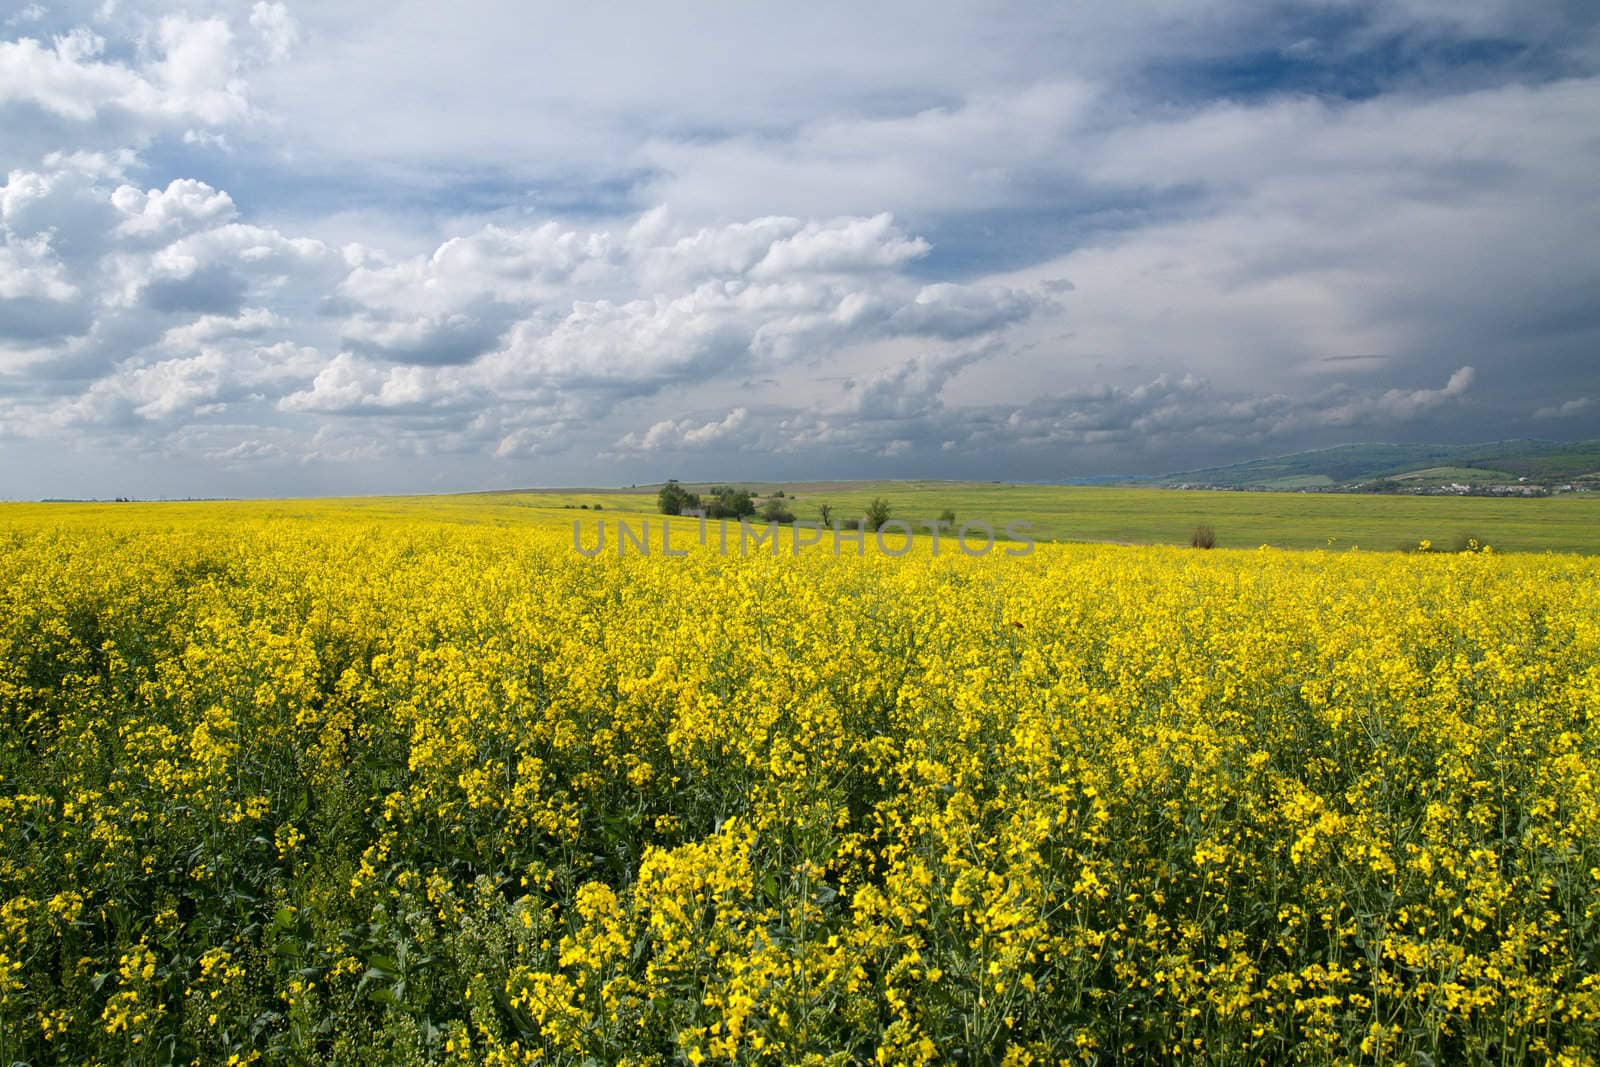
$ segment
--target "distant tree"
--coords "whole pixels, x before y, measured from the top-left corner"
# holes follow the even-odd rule
[[[713,491],[711,499],[706,508],[707,517],[717,519],[739,519],[756,514],[756,506],[750,493],[745,490],[736,490],[726,487],[718,487],[718,491]]]
[[[1191,547],[1205,549],[1215,548],[1216,540],[1214,529],[1208,524],[1199,524],[1194,529],[1191,536]]]
[[[891,506],[882,498],[875,496],[868,505],[865,516],[866,523],[868,528],[875,531],[880,529],[891,518]]]
[[[761,516],[766,522],[792,523],[796,517],[778,498],[768,499],[761,510]]]
[[[832,524],[832,508],[830,504],[824,503],[818,506],[821,525],[825,527],[831,528]]]
[[[938,521],[949,526],[954,526],[956,520],[956,516],[954,510],[948,508],[941,512]]]
[[[681,515],[684,511],[700,508],[700,496],[685,489],[674,479],[669,479],[658,493],[658,508],[661,513],[667,515]]]

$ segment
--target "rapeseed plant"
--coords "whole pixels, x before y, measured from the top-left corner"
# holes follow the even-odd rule
[[[330,508],[314,520],[134,509],[98,528],[34,517],[10,525],[0,576],[0,1062],[929,1063],[958,1059],[1012,1064],[1201,1058],[1218,1062],[1596,1062],[1600,1011],[1600,562],[1491,553],[1250,552],[1042,545],[1027,557],[853,553],[580,557],[561,523],[516,527],[377,523]]]

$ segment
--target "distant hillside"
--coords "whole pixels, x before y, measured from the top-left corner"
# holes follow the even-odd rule
[[[1161,484],[1240,489],[1393,492],[1480,492],[1508,495],[1562,490],[1566,486],[1600,489],[1600,441],[1565,442],[1517,440],[1465,446],[1439,445],[1353,444],[1224,466],[1180,472],[1157,479]]]

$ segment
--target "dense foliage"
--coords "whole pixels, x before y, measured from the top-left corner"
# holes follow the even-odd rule
[[[699,495],[684,488],[674,478],[666,482],[659,491],[657,496],[658,510],[664,515],[680,515],[687,511],[699,509],[701,504]]]
[[[15,521],[0,536],[0,1062],[448,1061],[457,1062],[1054,1062],[1194,1056],[1220,1061],[1595,1062],[1600,1020],[1600,564],[1579,558],[1252,552],[1041,545],[1030,557],[792,555],[580,558],[567,530],[360,522],[347,518],[191,519],[133,508],[99,530]]]

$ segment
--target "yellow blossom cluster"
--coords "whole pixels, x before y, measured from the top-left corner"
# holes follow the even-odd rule
[[[1224,1063],[1595,1062],[1600,1043],[1600,561],[1490,553],[1239,552],[1040,544],[1030,556],[911,553],[579,556],[564,525],[401,521],[327,508],[277,516],[215,508],[130,507],[118,520],[73,524],[36,512],[0,527],[0,1063],[1043,1063],[1196,1060]]]

